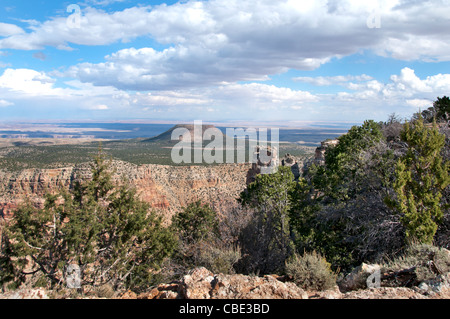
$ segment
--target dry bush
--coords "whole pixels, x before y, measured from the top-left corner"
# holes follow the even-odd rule
[[[437,275],[450,272],[450,252],[443,248],[430,245],[413,243],[407,249],[404,254],[384,264],[383,268],[389,271],[398,271],[406,269],[414,269],[418,282],[435,279]]]
[[[323,256],[314,251],[311,253],[305,253],[301,256],[295,254],[286,264],[286,274],[291,277],[296,284],[303,289],[320,291],[329,289],[335,286],[336,282],[336,274],[331,270],[330,265]]]

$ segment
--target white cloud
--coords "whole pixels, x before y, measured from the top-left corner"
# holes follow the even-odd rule
[[[432,91],[432,87],[427,84],[428,80],[427,81],[423,81],[418,77],[415,74],[414,70],[406,67],[401,70],[400,76],[395,75],[391,76],[391,80],[393,81],[395,86],[398,88],[400,87],[411,91],[428,92]]]
[[[405,101],[407,104],[415,108],[416,109],[422,109],[422,110],[430,107],[433,105],[433,101],[428,100],[424,99],[409,99]]]
[[[258,110],[279,110],[285,108],[297,109],[304,105],[307,105],[318,101],[317,97],[309,92],[291,89],[284,87],[277,87],[273,85],[269,85],[256,83],[251,83],[247,84],[235,84],[225,85],[210,89],[209,95],[214,98],[216,104],[223,105],[241,105]]]
[[[53,87],[53,80],[49,77],[43,73],[34,70],[26,69],[13,69],[7,68],[4,72],[0,77],[0,88],[8,89],[9,91],[18,92],[25,94],[32,95],[61,95],[64,93],[63,90],[59,89]]]
[[[0,107],[5,107],[14,105],[14,103],[1,99],[0,100]]]
[[[107,105],[103,104],[99,105],[96,105],[90,108],[93,110],[107,110],[110,108]]]
[[[167,117],[195,117],[205,119],[217,118],[244,119],[270,119],[293,118],[323,120],[331,120],[335,119],[362,120],[368,118],[384,119],[386,115],[394,111],[405,116],[410,116],[413,110],[423,109],[431,105],[437,96],[447,95],[450,90],[450,74],[440,74],[419,78],[412,69],[404,68],[397,74],[392,75],[386,83],[372,79],[366,75],[348,75],[326,78],[332,83],[337,83],[347,90],[334,94],[314,94],[310,92],[260,83],[225,83],[203,87],[157,90],[149,92],[128,92],[117,89],[111,86],[101,87],[75,80],[62,82],[48,74],[29,69],[7,69],[0,77],[1,106],[15,105],[20,108],[21,102],[38,107],[44,105],[54,108],[55,112],[73,112],[77,110],[89,112],[100,111],[124,118]],[[316,80],[312,78],[307,81],[322,83],[324,78]]]
[[[60,111],[69,112],[73,112],[77,110],[100,110],[125,109],[129,107],[130,103],[130,94],[112,87],[96,87],[89,83],[85,83],[75,80],[59,83],[57,79],[52,77],[47,74],[30,69],[6,69],[0,77],[0,95],[8,100],[1,100],[0,105],[5,106],[11,105],[40,108],[54,108],[55,113]]]
[[[307,77],[297,77],[293,78],[293,81],[309,83],[318,86],[344,85],[348,84],[349,81],[355,81],[359,82],[372,80],[373,78],[370,76],[364,74],[362,75],[357,75],[335,76],[329,76]]]
[[[395,112],[408,117],[412,114],[411,107],[416,111],[430,107],[436,98],[446,95],[450,92],[450,74],[440,74],[419,78],[411,68],[403,68],[399,74],[392,75],[389,82],[385,83],[375,80],[358,83],[352,83],[350,82],[343,86],[351,91],[344,91],[334,94],[324,95],[320,96],[320,103],[331,106],[342,111],[342,114],[354,112],[358,110],[367,114],[373,114],[374,117],[380,117],[390,113]]]
[[[24,33],[25,31],[21,28],[13,24],[3,23],[0,22],[0,36],[2,37],[6,37]]]
[[[48,46],[52,46],[61,49],[70,50],[70,43],[81,45],[105,45],[113,43],[117,41],[128,41],[135,38],[149,33],[148,14],[148,7],[135,7],[112,13],[107,13],[90,7],[83,9],[80,21],[80,28],[74,28],[68,17],[56,17],[41,23],[34,22],[28,27],[33,31],[26,33],[19,33],[0,40],[0,48],[5,48],[23,50],[41,50]]]
[[[416,105],[420,101],[429,101],[440,95],[447,95],[450,90],[450,74],[440,74],[429,76],[423,79],[419,78],[411,68],[405,67],[397,74],[391,75],[389,83],[383,83],[364,74],[359,76],[349,75],[345,76],[323,77],[305,77],[295,78],[296,81],[300,81],[318,85],[339,85],[349,90],[338,93],[335,97],[340,100],[350,101],[359,100],[374,99],[374,101],[381,100],[394,100],[397,102],[403,98],[403,105],[407,100],[409,105]],[[428,98],[420,98],[424,96]]]
[[[267,0],[229,1],[212,0],[208,1],[190,1],[167,5],[135,7],[112,13],[87,7],[82,9],[81,28],[69,28],[66,17],[57,17],[39,24],[30,25],[31,32],[12,35],[0,40],[0,48],[10,48],[28,50],[39,50],[47,46],[70,50],[70,44],[85,45],[106,45],[119,41],[126,42],[142,36],[148,36],[169,47],[160,51],[151,48],[125,49],[108,55],[103,63],[85,63],[74,66],[67,73],[82,81],[100,85],[113,86],[120,89],[141,90],[179,89],[199,86],[218,85],[223,82],[252,81],[268,79],[269,75],[283,73],[290,69],[312,70],[336,57],[346,56],[364,50],[372,50],[378,54],[406,60],[414,59],[444,61],[450,61],[450,19],[450,7],[448,0],[424,1],[334,1],[320,0],[309,3],[289,0],[271,1]],[[380,29],[367,28],[367,19],[375,10],[380,14],[382,24]],[[316,79],[317,86],[343,82],[337,78]],[[112,1],[90,0],[96,3]]]
[[[270,85],[255,83],[247,84],[225,84],[206,88],[171,91],[167,90],[148,93],[137,93],[130,97],[133,104],[137,106],[166,107],[201,107],[206,110],[212,107],[224,110],[231,108],[241,109],[241,111],[256,110],[263,110],[298,109],[303,106],[318,101],[318,98],[309,92],[294,90],[287,88]],[[244,110],[241,106],[245,106]]]

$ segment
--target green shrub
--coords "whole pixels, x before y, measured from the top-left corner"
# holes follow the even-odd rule
[[[292,278],[297,285],[304,289],[321,291],[322,290],[326,290],[333,287],[336,283],[336,274],[332,272],[330,264],[317,252],[313,251],[312,253],[305,253],[301,256],[295,254],[286,264],[286,274]]]
[[[175,228],[180,240],[186,245],[190,245],[201,241],[210,239],[212,236],[217,234],[218,230],[218,222],[217,213],[207,204],[205,204],[200,201],[196,201],[183,208],[179,213],[173,216],[172,223]]]

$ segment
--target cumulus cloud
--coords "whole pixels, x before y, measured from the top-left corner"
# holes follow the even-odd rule
[[[450,74],[440,74],[429,76],[422,79],[418,77],[413,69],[405,67],[397,74],[392,75],[389,82],[385,83],[375,80],[355,84],[351,82],[344,86],[351,91],[344,91],[340,92],[333,97],[334,101],[340,101],[355,105],[359,104],[365,107],[370,103],[374,106],[393,106],[397,107],[406,106],[411,106],[417,109],[431,106],[433,101],[440,96],[447,95],[450,90]],[[410,110],[405,111],[410,113]]]
[[[387,114],[394,112],[402,116],[409,117],[414,112],[430,107],[437,98],[449,94],[450,90],[450,74],[438,74],[427,76],[422,78],[417,75],[413,69],[405,67],[398,74],[394,74],[386,81],[375,80],[366,75],[356,76],[321,77],[301,78],[301,81],[318,85],[337,85],[341,86],[342,90],[336,93],[320,94],[314,96],[318,100],[315,104],[316,108],[321,111],[322,116],[331,119],[335,117],[358,120],[360,121],[369,118],[380,120],[385,119]]]
[[[339,83],[344,90],[335,94],[316,94],[306,91],[260,83],[226,83],[205,87],[157,90],[149,92],[127,92],[111,86],[101,87],[75,80],[64,82],[64,88],[57,86],[57,79],[45,73],[27,69],[7,69],[0,77],[0,94],[5,99],[1,106],[8,106],[24,100],[64,107],[75,110],[102,111],[106,113],[114,112],[125,117],[166,116],[170,117],[179,114],[199,118],[207,117],[252,119],[257,118],[269,120],[276,116],[291,118],[295,113],[295,118],[322,120],[331,120],[342,117],[354,120],[361,120],[368,117],[383,118],[394,110],[402,115],[409,116],[413,110],[423,109],[431,105],[437,96],[447,95],[450,90],[450,74],[438,74],[422,78],[418,77],[412,69],[404,68],[397,74],[392,75],[387,82],[375,80],[366,75],[348,75],[326,78],[331,83]],[[320,77],[317,81],[313,78],[307,81],[321,83],[325,80]]]
[[[167,90],[148,93],[137,93],[131,97],[134,105],[145,106],[162,106],[173,107],[200,106],[206,109],[212,107],[224,109],[231,107],[241,108],[245,104],[245,109],[262,110],[273,109],[271,110],[290,109],[298,109],[305,105],[318,101],[318,98],[309,92],[296,90],[288,88],[256,83],[248,84],[227,84],[198,89],[177,90],[167,91]]]
[[[46,109],[52,108],[51,114],[57,114],[60,112],[73,112],[79,110],[95,110],[108,111],[113,109],[120,110],[127,110],[130,105],[130,96],[127,92],[121,91],[112,87],[96,87],[88,83],[83,83],[77,80],[73,80],[60,83],[56,79],[45,73],[30,69],[6,69],[0,76],[0,95],[7,100],[1,100],[0,105],[4,107],[12,105],[29,108],[34,107],[37,111],[39,108]]]
[[[148,8],[144,7],[135,7],[112,13],[106,13],[103,11],[88,7],[83,10],[80,19],[80,28],[74,26],[69,17],[56,17],[42,23],[34,21],[29,27],[32,32],[15,34],[0,40],[0,48],[8,49],[29,50],[41,50],[48,46],[66,50],[71,50],[70,44],[87,45],[105,45],[113,43],[117,41],[128,41],[142,35],[148,34],[149,27],[148,22]]]
[[[411,106],[415,109],[422,109],[422,110],[432,106],[433,105],[433,101],[424,99],[409,99],[405,101],[407,102],[406,103]]]
[[[71,44],[84,45],[106,45],[119,41],[126,42],[142,36],[150,37],[168,47],[159,51],[151,48],[128,48],[108,55],[102,63],[84,63],[71,67],[68,74],[84,82],[133,90],[154,90],[192,87],[206,85],[219,85],[224,82],[267,80],[269,75],[283,73],[290,69],[312,70],[336,57],[348,55],[364,50],[372,50],[378,54],[405,60],[419,59],[423,60],[450,61],[450,19],[450,6],[447,0],[425,1],[353,1],[332,1],[322,0],[310,2],[288,0],[272,1],[267,0],[227,1],[212,0],[208,1],[189,1],[168,5],[134,7],[112,13],[88,7],[83,9],[79,28],[69,28],[66,17],[58,17],[30,27],[31,32],[14,34],[0,40],[0,48],[10,48],[28,50],[40,50],[48,45],[63,49],[71,49]],[[367,20],[374,11],[380,15],[382,28],[372,29],[367,26]],[[342,81],[336,78],[323,78],[318,85],[326,85]],[[297,81],[309,81],[305,77]]]
[[[4,72],[0,77],[0,88],[6,89],[10,91],[22,93],[32,95],[61,95],[64,93],[61,90],[53,87],[53,80],[44,73],[29,69],[13,69],[7,68]]]
[[[262,111],[270,110],[278,112],[293,111],[307,108],[319,101],[318,97],[306,91],[296,90],[289,88],[257,83],[240,84],[234,83],[224,83],[220,85],[201,88],[187,88],[175,90],[164,90],[148,92],[127,92],[111,87],[101,87],[75,80],[63,82],[64,86],[48,74],[30,69],[7,69],[0,77],[0,96],[7,98],[9,102],[1,102],[2,106],[7,106],[14,102],[24,102],[36,105],[52,105],[56,107],[55,113],[63,109],[57,109],[62,106],[68,111],[81,110],[117,112],[124,112],[125,118],[132,116],[144,116],[150,112],[158,112],[174,114],[195,114],[200,118],[206,113],[216,113],[222,116],[228,112],[234,116],[248,117],[249,115],[253,117]]]
[[[422,101],[431,101],[428,99],[424,99],[417,96],[421,95],[431,99],[436,98],[436,96],[448,94],[450,90],[450,74],[436,74],[422,79],[418,77],[413,69],[406,67],[400,71],[400,74],[392,74],[388,83],[383,83],[367,75],[352,75],[325,77],[321,76],[315,77],[301,77],[295,78],[292,80],[313,84],[319,86],[339,85],[348,90],[340,92],[334,98],[347,101],[371,99],[380,100],[394,100],[397,102],[401,99],[408,99],[408,105],[414,105],[423,104]]]

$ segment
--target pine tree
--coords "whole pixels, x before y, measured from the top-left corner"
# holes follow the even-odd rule
[[[404,128],[401,134],[401,139],[409,145],[406,154],[398,160],[395,173],[396,177],[393,187],[397,197],[393,200],[388,200],[387,203],[394,207],[402,216],[401,220],[406,230],[407,240],[415,239],[423,243],[431,243],[443,215],[441,204],[442,192],[449,184],[449,162],[444,162],[440,153],[445,143],[445,136],[439,133],[435,123],[432,128],[425,127],[421,115],[414,123],[405,123]]]

